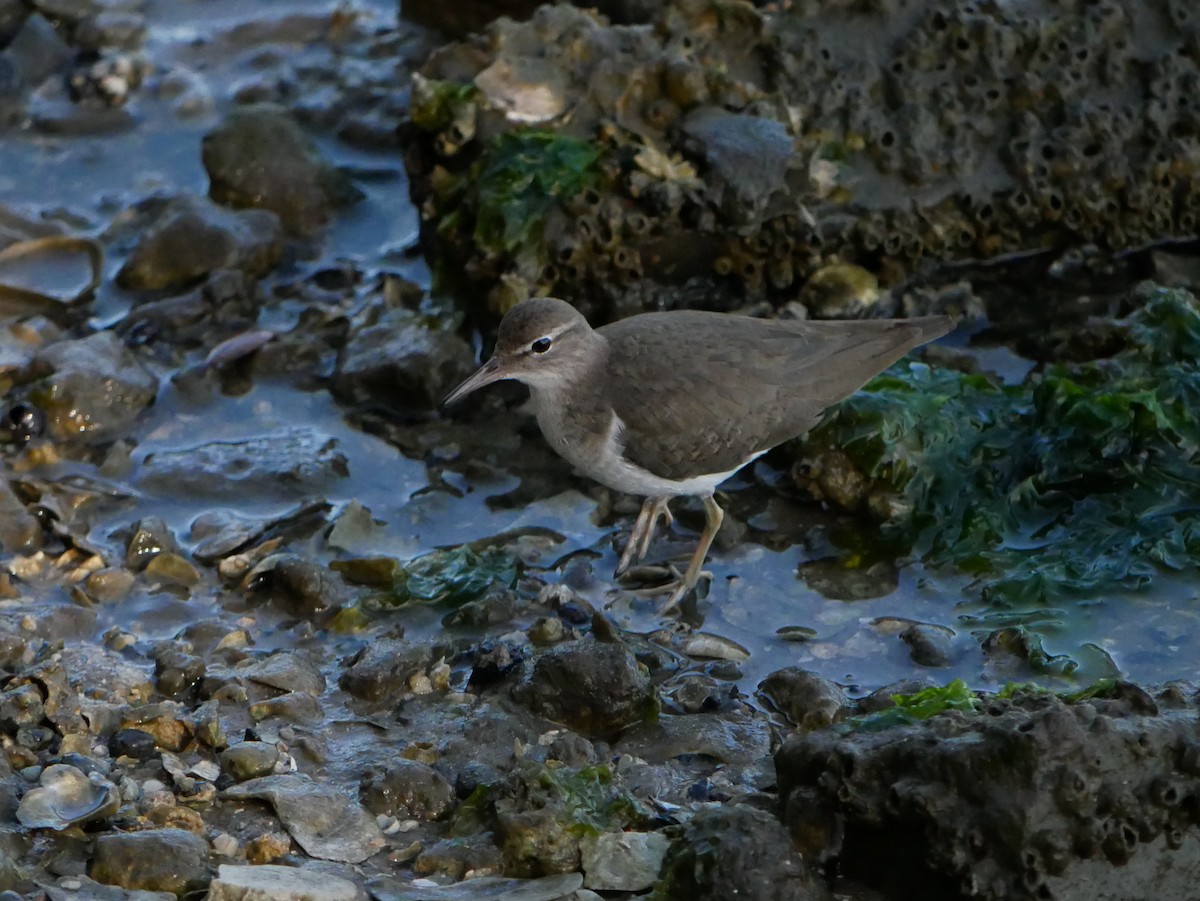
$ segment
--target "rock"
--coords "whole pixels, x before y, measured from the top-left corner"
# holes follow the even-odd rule
[[[385,814],[401,818],[414,818],[433,821],[446,814],[454,806],[454,792],[448,781],[430,766],[413,760],[397,759],[372,767],[363,779],[360,788],[360,796],[364,805],[375,814]]]
[[[294,427],[279,432],[243,439],[202,443],[191,448],[159,451],[148,455],[143,462],[143,470],[139,483],[142,487],[173,496],[236,497],[267,494],[312,494],[347,474],[347,459],[337,448],[338,441],[306,427]]]
[[[210,885],[208,901],[357,901],[358,889],[354,883],[326,873],[276,865],[242,866],[222,864],[218,869],[218,876]]]
[[[1196,737],[1200,720],[1193,692],[1187,706],[1162,712],[1142,688],[1120,682],[1083,700],[1071,702],[1045,691],[984,700],[977,715],[954,710],[879,731],[793,733],[774,757],[785,822],[809,860],[835,847],[845,878],[878,887],[904,885],[912,898],[945,892],[990,901],[1003,899],[1148,897],[1179,898],[1195,896],[1196,850],[1192,838],[1198,820],[1194,799],[1200,796],[1200,749]],[[903,847],[883,873],[876,852]]]
[[[279,759],[279,749],[273,744],[256,741],[244,741],[230,747],[223,751],[220,756],[221,769],[236,781],[241,782],[272,774]]]
[[[473,353],[464,339],[454,332],[432,327],[421,317],[406,311],[397,311],[379,322],[353,332],[341,352],[331,386],[335,395],[345,402],[357,405],[374,404],[424,410],[434,409],[451,389],[470,374],[473,367]]]
[[[767,676],[759,686],[759,690],[770,702],[776,708],[800,728],[807,730],[824,728],[843,718],[849,710],[849,702],[841,688],[831,681],[805,670],[795,667],[788,667]]]
[[[762,901],[826,901],[832,897],[819,880],[810,875],[782,825],[771,813],[742,805],[701,810],[683,827],[681,837],[672,844],[663,866],[662,876],[655,890],[656,896],[687,899],[694,901],[723,901],[730,898],[742,898]]]
[[[763,716],[722,713],[705,713],[680,716],[661,716],[655,720],[638,723],[627,729],[615,745],[618,752],[631,754],[654,763],[664,763],[670,759],[683,756],[702,755],[727,764],[750,764],[769,754],[772,742],[770,724]]]
[[[239,667],[238,674],[252,681],[284,692],[297,691],[320,697],[325,691],[326,681],[318,665],[302,653],[279,651],[261,660],[251,662],[248,666]]]
[[[599,891],[615,891],[640,892],[650,888],[657,879],[670,842],[664,833],[607,832],[584,837],[581,847],[585,887]]]
[[[486,834],[475,835],[438,841],[424,848],[413,862],[412,869],[417,876],[444,876],[456,881],[461,880],[468,872],[482,875],[499,875],[505,871],[505,861],[500,851]]]
[[[910,657],[918,666],[935,667],[945,667],[951,663],[951,633],[947,628],[918,623],[909,626],[902,631],[898,637],[910,647]]]
[[[203,838],[181,829],[165,828],[137,832],[105,834],[97,837],[91,875],[97,882],[133,889],[169,892],[179,897],[205,891],[211,879],[208,867],[208,846]]]
[[[794,143],[783,123],[762,117],[729,112],[716,106],[705,106],[690,112],[682,124],[683,132],[701,146],[712,175],[725,188],[722,203],[734,222],[750,222],[760,217],[772,195],[784,189],[787,172],[795,154]]]
[[[251,207],[274,211],[289,232],[304,235],[313,234],[332,217],[336,208],[356,202],[364,196],[344,174],[326,161],[287,110],[270,104],[259,104],[234,110],[220,126],[204,137],[202,148],[203,163],[210,179],[210,196],[218,202],[238,208]]]
[[[29,395],[45,414],[48,433],[56,440],[65,442],[78,441],[91,444],[102,443],[127,436],[141,412],[154,401],[158,385],[157,378],[144,367],[113,332],[101,331],[82,339],[59,341],[45,348],[35,357],[34,367],[43,366],[52,373],[34,384]]]
[[[349,863],[359,863],[376,853],[385,842],[375,819],[360,805],[332,786],[320,784],[302,773],[253,779],[225,790],[221,796],[228,799],[256,798],[271,803],[284,826],[301,847],[313,857]]]
[[[154,736],[144,731],[136,729],[120,729],[113,733],[108,743],[110,753],[114,759],[125,756],[138,760],[146,760],[158,753]]]
[[[566,724],[590,737],[610,735],[638,721],[654,715],[658,708],[657,698],[648,673],[625,645],[582,640],[562,644],[545,651],[524,665],[523,680],[513,688],[513,697],[534,712],[549,719]]]
[[[307,618],[348,601],[351,593],[339,576],[321,564],[293,555],[284,555],[266,563],[253,572],[251,581],[255,590],[267,593],[273,602],[290,615]]]
[[[339,679],[339,687],[356,698],[367,701],[380,701],[400,685],[406,685],[410,676],[423,671],[433,660],[431,648],[394,640],[383,640],[366,646],[346,662],[346,667]]]
[[[264,275],[278,263],[282,252],[282,228],[278,216],[268,210],[231,211],[218,206],[206,197],[179,196],[163,201],[160,197],[151,202],[159,209],[116,276],[120,287],[135,290],[156,290],[180,288],[200,279],[217,269],[237,269],[256,277]]]
[[[74,57],[74,52],[44,16],[39,13],[28,14],[28,8],[17,10],[11,7],[24,4],[0,3],[0,23],[11,29],[18,18],[22,21],[3,54],[15,67],[20,84],[27,89],[35,88],[52,75],[65,71]]]
[[[0,553],[14,555],[38,550],[43,545],[43,537],[41,525],[16,495],[7,479],[0,476]]]

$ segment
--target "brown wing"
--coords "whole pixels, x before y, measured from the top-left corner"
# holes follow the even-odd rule
[[[948,317],[826,322],[780,322],[694,311],[634,316],[598,330],[610,342],[609,396],[626,429],[625,457],[658,476],[675,479],[736,469],[750,457],[809,430],[827,407],[843,399],[912,348],[947,332],[954,322]]]

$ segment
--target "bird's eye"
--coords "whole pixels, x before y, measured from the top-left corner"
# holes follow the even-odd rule
[[[533,353],[540,354],[547,352],[550,348],[552,343],[550,337],[543,337],[534,341],[530,346]]]

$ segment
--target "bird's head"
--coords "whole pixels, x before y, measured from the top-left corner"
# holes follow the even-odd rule
[[[591,361],[599,338],[579,311],[564,301],[552,298],[531,298],[518,304],[504,316],[500,324],[494,353],[478,370],[449,393],[443,402],[443,406],[452,404],[478,389],[493,382],[510,379],[520,381],[535,390],[553,390],[570,383]]]

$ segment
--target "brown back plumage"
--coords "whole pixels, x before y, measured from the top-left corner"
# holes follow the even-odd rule
[[[949,331],[954,321],[944,316],[897,320],[784,322],[694,311],[633,316],[597,330],[608,342],[609,356],[605,394],[626,426],[625,456],[635,464],[663,478],[678,479],[736,469],[752,456],[809,430],[826,408],[848,396],[908,351]],[[663,366],[664,360],[679,360],[675,367]]]

